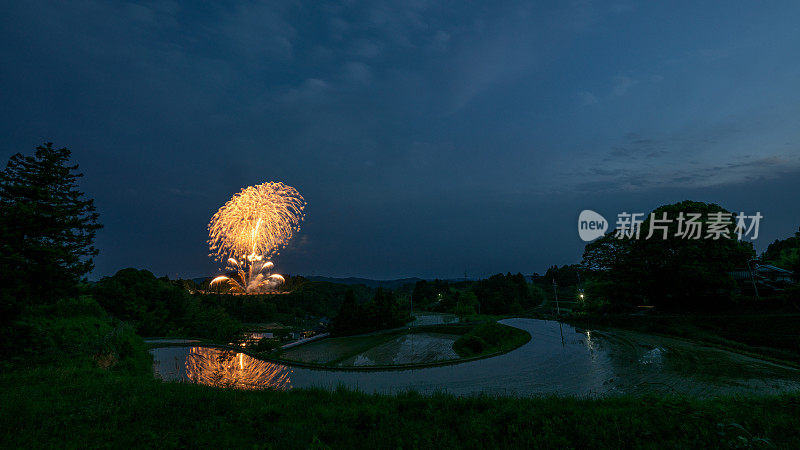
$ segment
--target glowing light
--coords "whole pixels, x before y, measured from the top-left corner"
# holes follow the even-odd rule
[[[291,370],[284,366],[256,359],[244,354],[222,349],[197,347],[192,347],[186,361],[186,371],[188,379],[193,382],[206,385],[221,387],[232,387],[246,389],[261,389],[265,388],[286,389],[291,389]]]
[[[285,282],[284,277],[278,274],[269,274],[268,270],[274,266],[271,261],[245,261],[239,262],[234,260],[235,264],[229,264],[227,269],[232,272],[228,275],[218,276],[211,281],[210,286],[225,281],[232,292],[249,293],[254,293],[270,291],[276,288]]]
[[[281,275],[268,273],[275,265],[267,259],[277,254],[300,229],[300,224],[304,217],[303,210],[307,204],[303,198],[295,188],[279,183],[269,182],[254,186],[244,188],[215,213],[208,226],[210,255],[216,259],[227,263],[228,274],[214,278],[210,285],[226,282],[231,291],[245,293],[264,292],[275,288],[286,281]]]
[[[303,210],[307,204],[295,188],[279,183],[269,182],[245,188],[235,195],[215,213],[209,224],[209,246],[213,256],[222,261],[228,258],[244,259],[255,261],[275,255],[297,232],[304,217]]]

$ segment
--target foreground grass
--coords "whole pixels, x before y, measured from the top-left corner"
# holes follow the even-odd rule
[[[43,368],[0,374],[0,417],[5,431],[0,438],[2,448],[57,447],[205,447],[300,448],[316,447],[353,448],[434,448],[469,447],[623,448],[627,447],[660,448],[800,447],[800,395],[751,399],[692,400],[679,398],[625,397],[595,400],[568,398],[458,398],[446,395],[423,396],[413,393],[394,396],[370,395],[342,390],[334,392],[312,390],[280,391],[244,391],[219,389],[196,385],[163,383],[146,376],[121,374],[95,369],[67,369]]]

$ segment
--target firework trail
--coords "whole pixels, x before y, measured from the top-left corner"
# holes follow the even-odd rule
[[[221,261],[231,257],[236,259],[261,257],[269,258],[287,243],[300,228],[300,223],[304,217],[303,210],[307,204],[296,189],[281,183],[268,182],[260,185],[248,187],[236,194],[213,216],[209,225],[209,243],[212,255]]]
[[[210,284],[226,281],[231,290],[246,293],[267,291],[276,287],[284,282],[283,276],[269,273],[274,264],[267,259],[277,254],[300,229],[300,224],[304,217],[303,210],[307,204],[296,189],[281,183],[268,182],[255,186],[244,188],[215,213],[208,226],[210,255],[216,259],[226,262],[229,274],[215,278]]]

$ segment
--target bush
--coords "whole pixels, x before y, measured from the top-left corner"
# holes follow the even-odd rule
[[[42,315],[27,314],[3,330],[1,349],[5,366],[15,368],[50,365],[80,367],[98,367],[129,372],[143,372],[152,370],[152,360],[142,340],[129,325],[110,319],[105,312],[98,313],[90,298],[77,301],[69,300],[53,306],[54,310],[62,310],[62,314],[48,312]],[[89,311],[93,315],[79,314],[79,310]]]
[[[477,336],[469,335],[457,340],[453,346],[454,350],[461,356],[467,357],[483,353],[489,346],[484,340]]]
[[[263,338],[258,341],[255,345],[253,349],[257,352],[262,353],[268,353],[279,347],[281,344],[280,340],[274,339]]]
[[[227,343],[236,338],[242,326],[216,303],[217,296],[193,296],[181,285],[175,284],[165,279],[158,279],[148,271],[129,268],[121,270],[112,277],[105,277],[93,287],[92,292],[102,306],[116,318],[129,322],[139,334],[146,336],[159,336],[174,335],[209,338]]]
[[[109,315],[97,302],[93,297],[86,295],[76,298],[71,298],[59,300],[55,305],[53,309],[54,314],[61,317],[74,317],[78,316],[99,317],[105,317]]]
[[[150,373],[152,369],[152,359],[143,340],[138,336],[130,325],[123,323],[118,323],[116,327],[104,336],[99,343],[93,356],[94,362],[102,368],[112,368],[119,371],[135,373]]]
[[[478,326],[458,339],[453,345],[453,349],[462,357],[468,357],[510,350],[519,346],[531,339],[530,334],[520,329],[493,322]]]

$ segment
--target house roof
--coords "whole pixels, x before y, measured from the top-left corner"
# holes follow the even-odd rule
[[[766,264],[762,264],[757,266],[756,270],[760,272],[766,271],[770,271],[783,273],[786,274],[792,274],[793,272],[782,268],[771,265]]]

